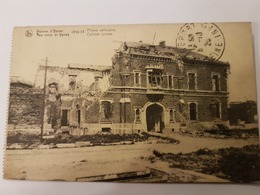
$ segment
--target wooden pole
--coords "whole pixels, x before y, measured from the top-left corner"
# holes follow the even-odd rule
[[[156,35],[156,33],[155,31],[152,44],[154,44],[155,39]]]
[[[47,75],[47,71],[48,57],[46,57],[45,61],[45,65],[44,80],[43,97],[43,101],[42,114],[41,129],[41,142],[43,139],[43,135],[44,123],[44,119],[45,105],[46,101],[45,100],[46,96],[45,98],[46,94],[46,85]]]

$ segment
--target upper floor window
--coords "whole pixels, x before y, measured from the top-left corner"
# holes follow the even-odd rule
[[[162,71],[157,69],[152,69],[154,70],[150,70],[146,71],[148,72],[148,83],[149,85],[147,86],[152,87],[159,87],[161,86],[162,78]]]
[[[121,86],[129,86],[130,82],[130,78],[131,80],[130,75],[129,73],[124,73],[120,75],[121,82]]]
[[[134,72],[134,86],[141,86],[141,72]]]
[[[57,92],[58,88],[58,84],[56,83],[50,83],[49,86],[49,93],[51,93],[52,94]]]
[[[220,91],[220,75],[218,74],[212,74],[212,90],[215,91]]]
[[[196,90],[197,88],[197,74],[195,73],[191,73],[191,72],[187,74],[188,78],[188,89],[191,90]]]
[[[55,102],[58,98],[59,97],[58,94],[58,84],[56,83],[50,83],[49,86],[49,91],[48,89],[49,94],[48,95],[48,100],[51,102]]]
[[[77,75],[69,75],[69,90],[75,90],[76,88],[76,79]]]
[[[70,91],[71,90],[75,90],[76,86],[76,81],[70,81],[69,86]]]
[[[173,75],[168,75],[167,81],[168,85],[168,88],[173,88]]]

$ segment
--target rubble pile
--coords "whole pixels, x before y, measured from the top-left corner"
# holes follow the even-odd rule
[[[37,135],[26,133],[18,133],[14,134],[8,136],[7,141],[7,149],[32,149],[36,148],[40,149],[61,148],[87,147],[90,146],[98,146],[121,145],[128,145],[138,143],[138,142],[146,144],[153,144],[162,143],[166,144],[179,143],[178,140],[173,140],[175,139],[165,137],[161,137],[157,135],[151,135],[147,133],[125,134],[100,133],[90,135],[76,136],[69,134],[64,134],[64,133],[56,135],[48,136],[43,136],[43,139],[41,140],[39,135]]]
[[[214,128],[210,129],[188,129],[185,131],[181,131],[180,133],[184,135],[189,135],[195,137],[203,137],[219,139],[226,139],[230,138],[241,139],[258,138],[259,136],[258,128],[246,129],[225,129]]]
[[[260,174],[259,176],[260,168],[260,154],[259,145],[249,145],[242,148],[236,148],[232,147],[215,150],[210,150],[206,148],[194,152],[188,153],[180,153],[176,154],[168,153],[161,153],[155,150],[153,153],[153,156],[149,157],[149,160],[154,163],[156,161],[160,160],[169,162],[171,168],[179,168],[185,170],[190,170],[210,175],[213,175],[217,177],[230,180],[237,183],[244,182],[251,182],[260,180]]]

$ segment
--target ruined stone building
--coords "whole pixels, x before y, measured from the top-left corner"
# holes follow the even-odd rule
[[[256,102],[251,100],[252,101],[247,100],[249,101],[240,102],[242,101],[232,102],[230,102],[228,112],[230,125],[239,125],[240,122],[247,124],[253,123],[257,124],[258,120],[257,111],[257,104]]]
[[[81,133],[96,133],[101,131],[119,133],[150,132],[148,131],[167,133],[194,125],[199,125],[209,129],[215,124],[225,124],[228,120],[228,78],[230,65],[224,62],[213,60],[199,54],[191,52],[183,54],[180,49],[168,46],[163,41],[158,45],[147,44],[140,42],[127,42],[121,44],[120,48],[116,50],[112,60],[112,66],[103,66],[70,64],[66,67],[52,66],[47,67],[44,121],[44,130],[52,129],[57,130],[61,128],[74,129]],[[26,83],[18,79],[11,81],[9,115],[9,124],[41,125],[45,66],[39,66],[34,85]]]
[[[66,67],[54,66],[48,66],[46,70],[46,88],[44,124],[44,129],[54,129],[55,131],[61,127],[80,127],[85,121],[85,113],[87,108],[89,104],[96,101],[101,94],[108,89],[109,85],[109,81],[110,69],[112,67],[106,66],[99,66],[74,64],[70,64]],[[40,89],[44,88],[45,66],[39,66],[36,76],[35,83],[35,87]]]
[[[181,51],[174,47],[166,46],[165,42],[161,42],[160,45],[153,45],[140,42],[127,42],[122,44],[115,54],[112,59],[112,66],[110,80],[110,87],[99,99],[87,107],[85,114],[85,122],[82,126],[94,132],[101,131],[110,131],[120,133],[126,133],[148,131],[160,132],[165,133],[175,131],[193,124],[198,124],[203,126],[209,128],[216,123],[226,123],[228,119],[227,113],[229,92],[228,91],[228,78],[230,67],[228,63],[209,59],[205,56],[191,52],[181,55]]]

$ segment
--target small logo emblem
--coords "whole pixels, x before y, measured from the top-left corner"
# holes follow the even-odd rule
[[[32,37],[33,35],[33,34],[32,30],[28,30],[25,32],[25,36],[28,37]]]

